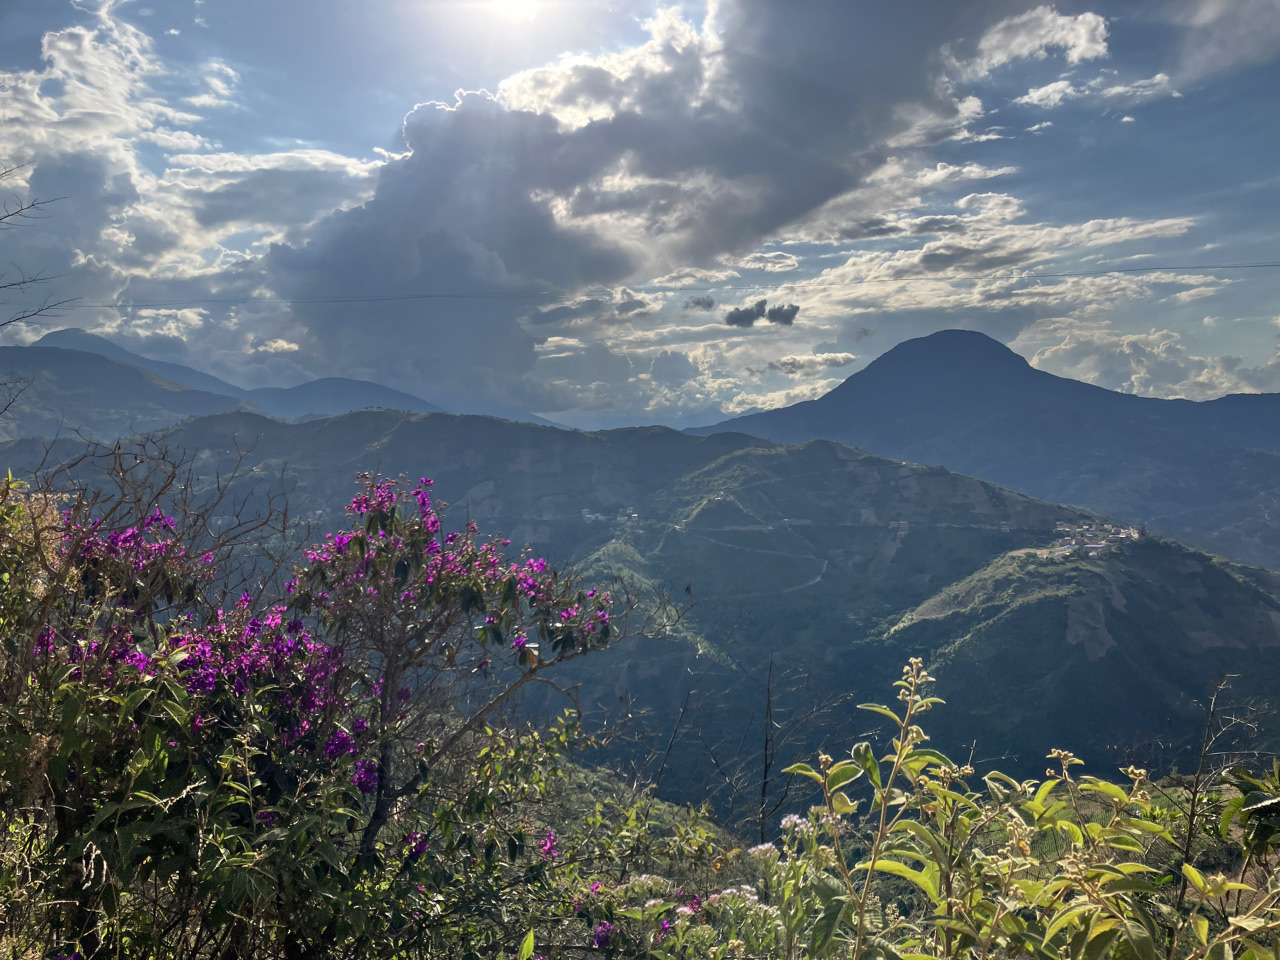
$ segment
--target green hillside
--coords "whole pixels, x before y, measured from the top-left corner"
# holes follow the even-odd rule
[[[1280,576],[1229,564],[1156,538],[1122,541],[1090,559],[1042,557],[1056,540],[1055,525],[1088,523],[1097,518],[942,469],[884,459],[826,440],[786,446],[727,432],[699,438],[659,427],[584,433],[479,417],[368,411],[292,425],[243,413],[191,420],[168,431],[163,442],[192,459],[197,492],[242,463],[233,489],[253,506],[257,495],[284,485],[294,514],[322,529],[335,527],[359,470],[432,477],[454,525],[467,519],[591,577],[622,577],[647,609],[660,592],[692,605],[670,638],[630,640],[616,652],[570,665],[568,677],[597,722],[618,734],[612,758],[643,777],[661,778],[662,795],[682,800],[713,796],[724,811],[737,811],[759,794],[767,708],[773,710],[774,749],[783,761],[865,732],[851,704],[877,696],[908,656],[921,655],[942,678],[950,722],[934,734],[946,749],[1012,757],[1004,766],[1036,773],[1049,746],[1068,744],[1106,766],[1132,749],[1157,762],[1176,760],[1178,746],[1197,738],[1203,720],[1196,703],[1219,673],[1238,673],[1237,694],[1263,694],[1276,685]],[[16,471],[34,450],[12,443],[4,451]]]
[[[1218,678],[1230,679],[1229,701],[1237,709],[1252,698],[1267,698],[1280,684],[1280,576],[1262,569],[1240,567],[1155,537],[1118,544],[1095,558],[1048,559],[1034,554],[1006,555],[912,609],[863,643],[895,662],[911,655],[925,656],[960,726],[957,739],[976,738],[980,757],[1011,756],[1033,773],[1049,748],[1066,745],[1091,755],[1132,753],[1139,760],[1167,766],[1205,718],[1204,707]]]

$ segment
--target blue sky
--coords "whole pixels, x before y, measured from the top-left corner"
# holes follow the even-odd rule
[[[536,412],[576,426],[702,422],[818,396],[901,340],[958,325],[995,335],[1042,368],[1134,393],[1202,398],[1240,391],[1280,391],[1280,270],[1222,266],[1280,261],[1279,0],[1178,0],[1043,4],[1000,0],[922,0],[900,4],[740,0],[674,5],[576,0],[133,0],[9,0],[0,16],[0,159],[19,167],[4,182],[15,201],[55,197],[47,219],[0,233],[0,264],[56,277],[39,294],[80,300],[40,326],[6,327],[7,342],[29,342],[53,326],[83,326],[151,356],[184,362],[251,387],[339,374],[375,380],[459,410]]]

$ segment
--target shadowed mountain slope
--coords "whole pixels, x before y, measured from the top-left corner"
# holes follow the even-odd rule
[[[704,434],[730,429],[786,443],[821,437],[855,445],[884,456],[941,465],[1052,501],[1082,504],[1190,540],[1238,560],[1280,568],[1280,394],[1236,395],[1206,402],[1145,398],[1120,393],[1039,371],[1000,343],[977,332],[950,330],[900,344],[820,399],[738,418],[690,432]]]
[[[371,382],[346,378],[324,378],[287,388],[271,387],[244,389],[181,364],[153,360],[132,352],[105,338],[76,329],[64,329],[47,334],[33,345],[39,347],[53,347],[96,353],[147,370],[192,389],[222,394],[244,400],[271,416],[287,419],[309,416],[332,416],[364,408],[384,408],[419,413],[437,412],[441,408],[418,397]]]
[[[106,440],[167,426],[183,418],[253,408],[243,399],[188,388],[152,372],[101,355],[73,350],[36,347],[0,347],[0,380],[7,385],[12,401],[0,421],[0,435],[7,439],[80,434],[87,438]]]
[[[701,438],[662,428],[575,432],[482,417],[365,411],[292,425],[243,412],[191,420],[166,431],[165,443],[192,456],[197,492],[241,461],[235,490],[253,500],[255,487],[285,483],[294,513],[323,527],[336,525],[357,470],[432,477],[454,525],[472,519],[560,565],[571,563],[593,578],[620,575],[642,595],[657,588],[696,601],[672,640],[631,641],[616,653],[575,663],[569,676],[595,714],[628,714],[639,745],[618,748],[625,758],[663,770],[662,793],[691,800],[714,788],[724,811],[758,798],[768,678],[773,676],[773,715],[788,761],[822,745],[832,752],[865,734],[866,719],[845,703],[876,698],[909,656],[922,656],[940,676],[940,694],[954,703],[932,731],[944,749],[1010,757],[1004,766],[1034,775],[1050,746],[1068,746],[1098,765],[1132,755],[1146,763],[1173,759],[1202,726],[1196,704],[1222,672],[1238,674],[1239,693],[1270,697],[1280,686],[1280,576],[1223,562],[1155,537],[1115,540],[1094,557],[1053,558],[1057,524],[1091,524],[1094,517],[945,470],[889,460],[827,440],[786,446],[727,431]],[[0,448],[17,470],[33,447],[15,443]]]

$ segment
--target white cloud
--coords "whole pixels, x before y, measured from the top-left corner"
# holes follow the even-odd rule
[[[1045,5],[1001,21],[986,31],[978,42],[976,56],[960,65],[962,75],[969,79],[985,77],[998,67],[1019,59],[1045,59],[1050,50],[1059,50],[1070,64],[1108,57],[1106,19],[1094,13],[1085,13],[1075,16],[1061,15],[1051,6]]]
[[[1102,87],[1100,91],[1101,95],[1107,97],[1119,97],[1135,99],[1143,99],[1152,97],[1169,95],[1178,96],[1177,92],[1173,89],[1171,79],[1167,74],[1159,73],[1152,77],[1131,82]]]
[[[726,265],[742,269],[761,270],[768,272],[788,272],[798,269],[799,261],[795,254],[779,251],[759,252],[742,257],[735,257],[727,255],[720,258]]]
[[[281,338],[274,338],[263,343],[255,348],[257,352],[276,354],[279,353],[289,353],[296,352],[300,349],[298,344],[286,340]]]
[[[1097,77],[1085,84],[1077,85],[1066,79],[1062,79],[1034,88],[1012,102],[1049,109],[1054,108],[1069,100],[1093,96],[1138,101],[1160,96],[1181,96],[1172,86],[1171,78],[1167,74],[1159,73],[1152,77],[1124,83],[1114,83],[1106,75]]]
[[[1014,100],[1015,103],[1032,105],[1048,109],[1059,106],[1066,100],[1083,96],[1086,91],[1082,88],[1077,87],[1067,80],[1058,80],[1040,87],[1033,88],[1026,94]]]
[[[1280,4],[1274,0],[1181,0],[1173,4],[1173,20],[1185,29],[1177,76],[1181,82],[1198,80],[1211,74],[1253,64],[1268,62],[1280,52]]]
[[[747,367],[747,372],[752,375],[758,375],[770,372],[778,372],[794,378],[803,377],[810,377],[824,373],[828,370],[848,366],[858,359],[857,355],[845,352],[831,352],[816,354],[783,356],[769,361],[763,368]]]
[[[1230,393],[1280,390],[1280,354],[1256,367],[1248,367],[1238,356],[1198,356],[1189,351],[1176,331],[1153,328],[1145,332],[1125,332],[1114,330],[1109,323],[1060,318],[1038,322],[1024,330],[1010,345],[1015,351],[1031,356],[1033,366],[1123,392],[1169,398],[1208,399]]]

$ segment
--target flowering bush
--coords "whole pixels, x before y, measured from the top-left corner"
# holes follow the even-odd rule
[[[509,721],[518,691],[557,664],[608,645],[614,634],[609,593],[582,589],[537,559],[504,560],[504,541],[480,540],[474,526],[446,534],[427,479],[411,485],[371,478],[350,505],[350,526],[316,545],[275,603],[244,595],[226,607],[206,600],[217,572],[210,552],[197,553],[175,535],[176,521],[152,509],[138,521],[113,526],[84,506],[24,495],[10,482],[0,512],[3,545],[4,699],[0,716],[0,810],[8,832],[0,888],[0,937],[69,955],[145,957],[378,955],[510,939],[510,888],[542,889],[558,854],[554,832],[539,843],[523,804],[546,794],[577,731],[571,715],[541,730]]]

